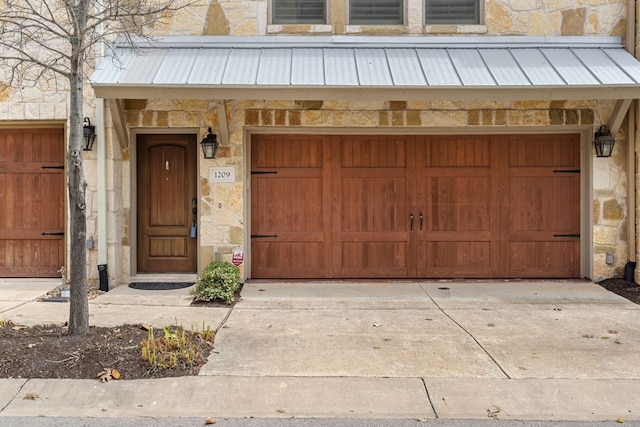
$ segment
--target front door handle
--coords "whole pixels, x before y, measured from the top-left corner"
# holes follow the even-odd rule
[[[413,229],[414,220],[414,216],[413,212],[411,212],[409,217],[410,219],[410,231],[414,230]]]
[[[419,213],[420,225],[420,229],[422,232],[423,228],[423,213],[421,212]]]

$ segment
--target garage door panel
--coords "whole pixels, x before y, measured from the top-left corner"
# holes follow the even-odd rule
[[[509,250],[510,255],[511,277],[559,278],[579,277],[579,241],[563,241],[518,242],[511,242]]]
[[[491,243],[488,241],[483,242],[475,241],[438,241],[434,242],[422,242],[418,244],[418,252],[419,262],[428,273],[436,277],[488,277],[492,276],[491,255]]]
[[[325,264],[324,245],[322,241],[311,242],[307,241],[268,241],[255,239],[252,243],[252,265],[254,277],[275,278],[317,278],[325,276]]]
[[[405,241],[395,242],[391,241],[385,242],[342,242],[342,250],[341,267],[340,271],[343,277],[406,277],[409,265],[407,246]]]
[[[518,136],[509,138],[510,156],[509,185],[509,274],[514,277],[579,277],[580,253],[580,204],[579,137],[575,135],[552,136],[547,140],[524,140]]]
[[[342,215],[341,226],[341,233],[358,231],[363,232],[373,232],[402,231],[407,229],[408,219],[407,196],[406,178],[379,178],[364,177],[360,178],[342,179],[342,198],[341,211]]]
[[[474,176],[472,177],[435,178],[427,178],[424,183],[425,189],[425,197],[424,228],[427,232],[440,231],[455,231],[490,230],[491,224],[491,183],[489,177],[482,177]]]
[[[407,165],[407,146],[406,137],[370,136],[354,136],[342,139],[340,151],[341,155],[340,164],[342,168],[405,168]]]
[[[325,156],[313,167],[295,169],[296,161],[279,152],[271,157],[289,166],[263,178],[252,177],[253,233],[278,234],[268,250],[286,257],[291,251],[290,246],[277,247],[284,242],[324,244],[323,248],[308,253],[319,261],[310,267],[320,272],[312,277],[579,277],[580,247],[579,135],[554,135],[454,136],[372,136],[326,136],[323,148],[312,148]],[[288,274],[267,264],[252,266],[254,274],[266,271],[286,278]],[[257,264],[266,262],[294,272],[291,267],[263,254]],[[301,136],[293,156],[302,156],[310,136]],[[254,249],[264,252],[264,239],[253,239]],[[299,218],[301,213],[316,215],[316,221],[305,222]],[[302,200],[303,211],[287,204]],[[269,163],[264,161],[260,172],[267,172]],[[552,256],[536,256],[539,251],[547,251]],[[294,247],[298,253],[305,253],[302,247]],[[267,157],[259,151],[251,155]]]
[[[0,277],[60,277],[57,271],[65,264],[64,255],[64,229],[65,225],[64,208],[64,133],[62,129],[0,129],[0,199],[2,203],[0,210]]]

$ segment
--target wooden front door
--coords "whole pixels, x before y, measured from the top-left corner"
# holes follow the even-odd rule
[[[60,277],[58,271],[64,264],[65,197],[64,150],[64,129],[20,129],[18,130],[0,130],[0,277]]]
[[[197,143],[195,135],[137,135],[137,236],[138,240],[137,263],[137,271],[143,273],[192,273],[197,271],[197,237],[192,237],[191,230],[196,220],[193,209],[197,202],[197,183],[196,179]]]
[[[378,278],[416,278],[579,277],[580,257],[580,145],[578,135],[520,136],[307,136],[260,135],[252,138],[252,277],[257,278]]]

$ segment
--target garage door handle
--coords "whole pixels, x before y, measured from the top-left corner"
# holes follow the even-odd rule
[[[409,217],[410,219],[410,231],[413,231],[414,217],[414,216],[413,212],[411,212]]]

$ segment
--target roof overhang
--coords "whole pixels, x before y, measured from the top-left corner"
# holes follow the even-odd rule
[[[89,80],[98,98],[119,99],[295,100],[447,100],[451,101],[504,100],[553,100],[600,99],[617,100],[640,99],[640,62],[624,49],[619,37],[451,37],[271,36],[259,37],[212,36],[208,37],[168,37],[136,42],[134,46],[122,40],[112,46],[112,56],[103,59]]]

